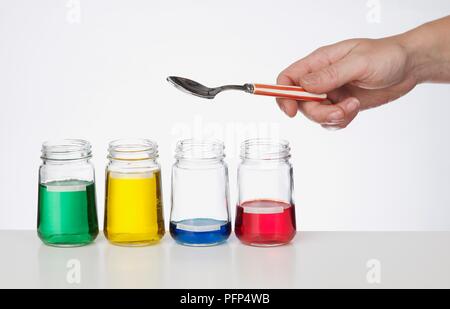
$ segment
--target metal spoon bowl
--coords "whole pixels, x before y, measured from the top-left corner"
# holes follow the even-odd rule
[[[235,85],[227,85],[213,88],[207,87],[195,81],[185,78],[173,76],[169,76],[166,80],[175,86],[175,87],[184,92],[200,97],[208,99],[214,99],[217,94],[223,91],[230,90],[239,90],[244,91],[249,93],[253,93],[253,84]]]

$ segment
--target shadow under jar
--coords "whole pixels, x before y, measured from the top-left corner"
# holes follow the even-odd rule
[[[90,161],[92,156],[90,143],[83,140],[67,139],[65,140],[45,142],[42,146],[42,163],[39,170],[39,185],[37,230],[40,238],[46,245],[65,247],[80,246],[90,244],[98,236],[98,223],[96,205],[95,180],[94,168]]]
[[[176,160],[173,166],[172,173],[172,199],[170,225],[170,231],[171,235],[177,243],[190,246],[211,246],[221,244],[227,240],[231,232],[231,225],[229,211],[228,169],[224,159],[224,146],[222,142],[213,140],[184,140],[177,143],[175,156]]]
[[[113,244],[127,246],[143,246],[158,243],[165,233],[163,211],[160,165],[157,161],[158,155],[157,144],[147,139],[124,139],[114,141],[109,144],[109,163],[106,169],[106,184],[104,230],[105,237]]]
[[[296,233],[295,209],[293,198],[293,170],[290,160],[290,148],[288,142],[265,139],[250,139],[241,144],[241,162],[238,169],[238,199],[235,224],[235,233],[242,243],[254,246],[276,246],[289,243],[294,237]]]

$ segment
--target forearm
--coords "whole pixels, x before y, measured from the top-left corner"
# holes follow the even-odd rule
[[[408,54],[409,62],[409,74],[413,75],[418,83],[430,82],[441,83],[450,83],[450,16],[425,24],[415,29],[398,36],[401,43],[405,48]]]

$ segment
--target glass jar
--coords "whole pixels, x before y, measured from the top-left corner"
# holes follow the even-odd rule
[[[94,168],[90,161],[92,156],[90,143],[83,140],[67,139],[58,141],[45,142],[42,146],[42,163],[39,170],[38,211],[37,228],[39,237],[45,244],[55,246],[82,246],[90,243],[98,236],[98,223],[96,207],[96,200]]]
[[[290,160],[290,149],[289,142],[266,139],[250,139],[241,144],[241,162],[238,169],[238,200],[236,213],[235,230],[236,235],[244,244],[258,246],[276,246],[288,243],[294,238],[296,231],[295,209],[293,198],[293,170]]]
[[[224,158],[224,146],[222,142],[213,140],[185,140],[178,142],[176,148],[175,161],[172,171],[172,200],[170,222],[170,234],[180,244],[191,246],[210,246],[220,244],[227,240],[231,232],[231,226],[229,212],[228,170]]]
[[[124,139],[114,141],[109,144],[109,163],[106,169],[106,184],[104,230],[105,237],[113,244],[128,246],[142,246],[157,243],[165,234],[163,211],[160,165],[157,161],[158,156],[157,143],[146,139]]]

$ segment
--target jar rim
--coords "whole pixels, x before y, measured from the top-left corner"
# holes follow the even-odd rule
[[[290,150],[290,145],[288,141],[283,139],[261,138],[252,138],[246,140],[242,142],[241,147],[241,154],[240,152],[241,159],[266,160],[275,160],[288,159],[291,157]]]
[[[196,160],[222,160],[225,156],[224,151],[225,147],[223,142],[217,139],[186,139],[178,141],[176,145],[175,152],[175,158],[179,160],[181,159]]]
[[[46,160],[59,160],[63,161],[74,160],[87,159],[92,157],[91,145],[88,141],[80,139],[61,139],[59,140],[52,140],[46,141],[42,143],[41,154],[42,152],[41,159]]]
[[[154,159],[158,158],[158,147],[157,143],[149,139],[131,138],[126,138],[124,139],[117,139],[110,142],[108,148],[108,158],[116,160],[143,160]]]

